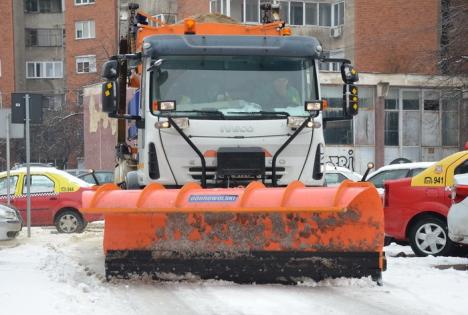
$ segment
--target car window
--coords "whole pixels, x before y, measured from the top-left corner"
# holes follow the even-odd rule
[[[96,182],[93,176],[91,175],[93,174],[85,174],[87,175],[80,176],[80,180],[81,179],[87,182],[87,183],[96,184]]]
[[[387,180],[398,179],[402,178],[407,177],[408,173],[408,169],[398,169],[394,170],[390,170],[381,172],[377,174],[368,180],[371,182],[378,188],[383,188],[384,181]]]
[[[66,179],[71,182],[80,186],[81,187],[89,187],[91,186],[89,182],[87,182],[82,179],[72,175],[66,172],[60,172],[60,176],[64,177]],[[90,183],[94,184],[94,180]]]
[[[41,175],[32,175],[31,178],[31,182],[30,193],[51,193],[55,192],[55,185],[53,181],[49,178],[47,176]],[[23,194],[26,194],[27,190],[26,183],[26,178],[25,176],[23,190]]]
[[[330,185],[331,184],[336,184],[340,183],[347,178],[341,174],[337,173],[326,173],[325,176],[326,183]]]
[[[14,194],[16,190],[16,185],[18,180],[18,176],[10,176],[9,180],[5,177],[1,179],[0,180],[0,195],[6,195],[8,190],[8,184],[10,187],[10,195]]]
[[[416,168],[412,170],[408,173],[408,177],[413,177],[417,175],[426,169],[427,168]]]
[[[101,173],[97,173],[95,174],[98,179],[98,180],[100,184],[107,183],[112,183],[113,181],[113,173],[109,172],[103,172]]]
[[[461,164],[455,169],[454,174],[455,175],[460,174],[464,174],[468,173],[468,160],[465,161],[465,162]]]

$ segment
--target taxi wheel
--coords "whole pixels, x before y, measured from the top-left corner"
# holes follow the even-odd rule
[[[409,242],[415,254],[421,257],[430,255],[437,256],[447,256],[451,255],[455,247],[455,245],[448,237],[447,223],[445,221],[433,216],[426,216],[417,221],[409,230]]]
[[[83,231],[85,227],[85,223],[78,211],[69,209],[61,212],[56,218],[55,225],[59,233],[79,233]]]

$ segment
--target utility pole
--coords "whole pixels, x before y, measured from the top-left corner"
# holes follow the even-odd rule
[[[26,132],[26,152],[27,174],[27,186],[26,184],[27,190],[27,235],[29,239],[31,236],[31,205],[30,186],[31,182],[30,169],[30,118],[29,105],[30,95],[25,93],[25,104],[26,120],[25,124]]]

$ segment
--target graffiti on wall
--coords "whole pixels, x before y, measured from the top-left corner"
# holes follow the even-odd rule
[[[353,171],[355,170],[355,161],[354,150],[352,149],[330,149],[324,157],[322,155],[322,162],[331,164],[335,166],[338,166],[347,168]]]

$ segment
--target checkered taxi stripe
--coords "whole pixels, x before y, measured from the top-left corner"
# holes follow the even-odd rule
[[[57,196],[60,194],[55,192],[45,193],[33,193],[33,192],[29,194],[34,197],[39,196]],[[23,198],[27,196],[26,194],[18,195],[16,195],[10,194],[10,199],[21,198]],[[7,199],[7,195],[1,195],[0,198],[0,200],[5,199]]]

